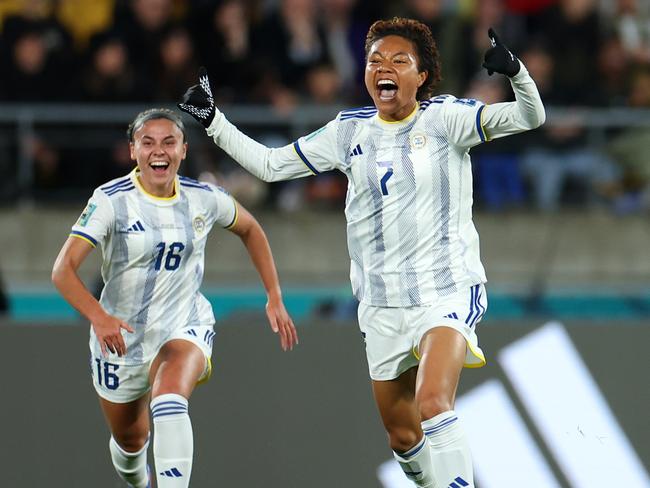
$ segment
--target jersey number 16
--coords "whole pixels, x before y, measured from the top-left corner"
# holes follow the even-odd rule
[[[164,263],[164,269],[171,271],[176,270],[180,265],[182,257],[180,253],[184,250],[185,246],[182,242],[174,242],[168,245],[164,242],[160,242],[156,247],[158,250],[156,257],[154,268],[159,271],[163,265],[163,259],[165,256]]]

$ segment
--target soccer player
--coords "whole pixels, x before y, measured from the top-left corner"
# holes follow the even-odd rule
[[[130,154],[138,165],[130,174],[107,183],[96,189],[56,259],[52,274],[53,282],[66,300],[91,322],[90,341],[92,379],[111,432],[109,449],[116,472],[130,487],[141,488],[150,486],[147,462],[147,450],[150,434],[149,405],[154,427],[153,449],[158,488],[189,487],[193,453],[193,436],[187,403],[196,384],[209,379],[215,319],[209,303],[199,290],[203,275],[205,246],[208,233],[215,224],[240,236],[261,278],[268,296],[266,311],[272,330],[279,334],[282,349],[289,350],[298,342],[295,327],[285,308],[271,251],[265,235],[257,221],[224,190],[177,174],[188,149],[183,121],[173,110],[155,108],[139,113],[128,128]],[[104,287],[99,302],[87,290],[77,274],[78,267],[98,244],[102,246]]]
[[[480,367],[486,362],[477,340],[476,328],[487,308],[486,276],[479,255],[479,239],[472,220],[472,176],[469,149],[482,142],[536,128],[545,121],[545,111],[534,82],[518,59],[505,47],[491,28],[488,33],[492,41],[483,64],[490,74],[497,72],[508,76],[517,101],[487,105],[475,100],[442,95],[430,98],[440,75],[437,49],[428,27],[412,19],[395,18],[374,23],[368,32],[365,47],[365,85],[375,105],[341,112],[329,124],[283,148],[269,149],[244,135],[215,107],[206,72],[200,72],[199,84],[189,88],[179,106],[203,124],[216,143],[252,174],[266,181],[293,179],[336,169],[347,175],[349,182],[345,209],[353,291],[360,304],[358,311],[359,325],[366,342],[366,351],[375,399],[394,454],[408,478],[421,487],[451,488],[474,487],[471,457],[459,417],[454,411],[455,395],[462,367]]]

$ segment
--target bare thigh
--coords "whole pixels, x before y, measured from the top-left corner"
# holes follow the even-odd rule
[[[188,399],[191,395],[196,384],[205,369],[206,359],[200,348],[192,342],[180,339],[176,339],[168,342],[162,346],[153,362],[150,371],[150,383],[152,387],[151,394],[153,398],[163,394],[172,393],[179,394]]]

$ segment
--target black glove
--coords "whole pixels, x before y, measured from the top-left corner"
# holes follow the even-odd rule
[[[491,41],[492,47],[486,51],[482,66],[487,69],[489,76],[495,72],[503,74],[509,77],[515,76],[520,70],[520,61],[508,49],[500,40],[494,30],[491,28],[487,31]]]
[[[210,86],[207,70],[203,67],[199,67],[199,83],[190,87],[184,95],[182,102],[177,105],[179,109],[189,114],[193,117],[207,129],[212,122],[216,112],[214,100]]]

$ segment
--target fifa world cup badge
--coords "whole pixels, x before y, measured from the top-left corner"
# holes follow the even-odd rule
[[[193,226],[196,233],[198,234],[202,233],[205,229],[205,222],[203,218],[199,216],[198,216],[194,218],[193,222]]]
[[[77,222],[77,225],[84,227],[86,226],[91,216],[94,212],[97,207],[94,203],[89,203],[84,210],[80,216]]]

